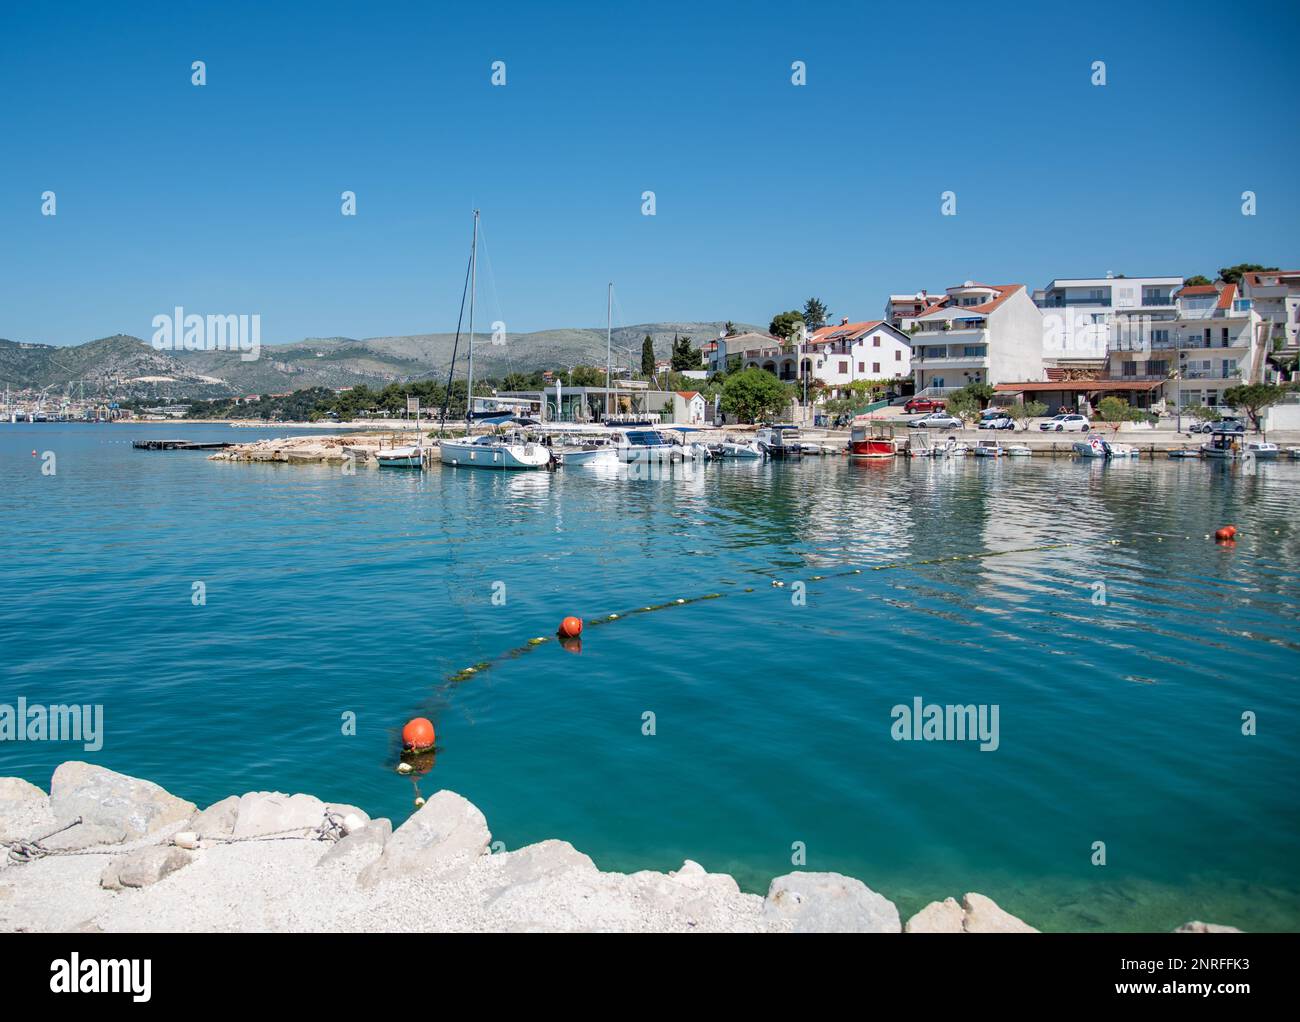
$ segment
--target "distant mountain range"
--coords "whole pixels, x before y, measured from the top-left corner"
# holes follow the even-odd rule
[[[376,386],[425,378],[446,378],[455,339],[454,334],[429,334],[363,339],[323,338],[278,345],[263,345],[257,361],[242,361],[236,351],[158,351],[141,338],[118,335],[67,347],[0,340],[0,388],[44,390],[78,396],[104,395],[116,398],[208,398],[235,394],[278,393],[316,387]],[[604,329],[569,328],[506,336],[502,343],[493,343],[491,335],[476,334],[475,378],[585,365],[603,366],[607,355]],[[639,369],[642,340],[649,333],[658,358],[668,358],[674,335],[691,337],[695,347],[717,337],[726,325],[721,322],[662,322],[623,327],[613,330],[614,364]],[[463,335],[457,357],[457,377],[465,373],[465,339]],[[739,330],[757,329],[745,324],[736,324]]]

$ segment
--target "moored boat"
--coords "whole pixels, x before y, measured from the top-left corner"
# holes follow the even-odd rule
[[[1111,456],[1111,445],[1099,435],[1093,434],[1083,440],[1077,441],[1072,444],[1072,448],[1075,454],[1082,458],[1107,458]]]
[[[897,454],[897,446],[890,427],[879,424],[856,423],[851,428],[848,452],[851,458],[861,460],[880,460],[892,458]]]
[[[767,457],[777,460],[786,460],[802,458],[804,452],[797,427],[789,424],[774,424],[759,429],[754,440]]]
[[[1277,444],[1269,442],[1256,440],[1247,440],[1243,446],[1243,456],[1248,457],[1252,456],[1259,460],[1268,460],[1277,459],[1279,452],[1279,448]]]
[[[406,446],[377,450],[375,454],[379,467],[422,468],[424,463],[424,452],[421,446]]]
[[[975,456],[996,458],[1001,457],[1004,453],[1002,446],[998,440],[982,439],[978,440],[972,451]]]

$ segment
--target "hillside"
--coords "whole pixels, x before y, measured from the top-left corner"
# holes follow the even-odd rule
[[[380,385],[431,376],[439,378],[447,374],[455,338],[451,333],[368,338],[314,338],[281,345],[264,345],[259,360],[244,362],[233,352],[158,352],[142,339],[121,335],[65,347],[0,340],[0,388],[66,391],[69,387],[116,397],[214,397],[234,394],[277,393],[319,386],[334,388],[363,384]],[[476,334],[475,372],[476,378],[583,364],[604,366],[606,351],[605,331],[599,328],[567,328],[507,336],[504,343],[494,344],[490,335]],[[658,358],[667,358],[674,335],[690,336],[697,346],[717,336],[725,325],[719,322],[664,322],[616,328],[612,335],[614,364],[639,368],[642,339],[650,333]],[[465,340],[463,336],[458,354],[457,376],[465,372]]]

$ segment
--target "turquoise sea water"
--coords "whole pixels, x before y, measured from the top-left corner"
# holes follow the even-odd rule
[[[45,785],[59,761],[82,758],[155,781],[202,805],[250,789],[303,790],[401,820],[411,811],[414,782],[395,773],[401,723],[419,714],[435,720],[440,751],[418,790],[454,789],[477,803],[506,847],[562,836],[609,869],[674,868],[688,856],[761,892],[803,843],[807,869],[852,873],[897,902],[905,916],[932,899],[979,890],[1042,929],[1169,929],[1193,917],[1253,929],[1300,929],[1300,697],[1300,464],[1083,463],[1066,460],[724,463],[663,480],[436,469],[429,473],[209,462],[202,454],[133,452],[129,439],[163,434],[242,441],[270,433],[216,427],[0,425],[0,702],[103,703],[106,735],[102,751],[49,742],[0,742],[0,770]],[[892,740],[892,706],[927,702],[998,705],[1000,745]],[[722,596],[587,628],[580,653],[549,643],[452,685],[449,676],[553,630],[566,613],[589,618],[713,592]],[[1243,531],[1235,548],[1218,547],[1205,534],[1230,521]],[[44,477],[32,449],[57,453],[57,475]],[[950,558],[1051,545],[1069,546],[992,557]],[[1244,711],[1257,715],[1258,735],[1241,734]],[[206,584],[206,606],[191,605],[193,582]],[[1106,842],[1106,866],[1091,864],[1095,841]],[[344,713],[356,713],[356,735],[341,733]]]

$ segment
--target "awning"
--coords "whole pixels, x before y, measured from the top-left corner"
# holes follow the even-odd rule
[[[1163,385],[1164,380],[1147,381],[1131,380],[1103,380],[1050,381],[1044,382],[1039,381],[999,384],[994,387],[997,392],[1011,393],[1024,392],[1063,392],[1067,391],[1088,392],[1121,391],[1151,391]]]

